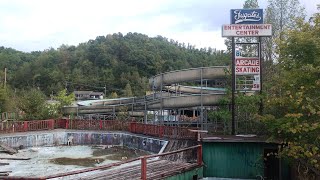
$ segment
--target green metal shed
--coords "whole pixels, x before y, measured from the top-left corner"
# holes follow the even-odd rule
[[[288,179],[289,171],[288,165],[278,158],[273,154],[278,152],[278,143],[267,143],[265,140],[254,137],[221,136],[219,137],[210,137],[202,139],[203,149],[204,173],[204,177],[236,178],[245,179],[256,179],[259,177],[276,180],[277,179]]]

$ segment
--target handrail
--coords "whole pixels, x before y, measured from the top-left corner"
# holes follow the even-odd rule
[[[84,173],[88,172],[93,171],[104,169],[110,168],[116,166],[120,166],[120,165],[128,163],[139,160],[140,158],[141,157],[137,158],[136,158],[124,161],[119,162],[106,165],[94,167],[93,168],[89,168],[75,171],[73,171],[65,173],[61,173],[53,175],[46,176],[44,177],[40,177],[46,179],[51,179],[55,178],[68,176],[73,175]]]
[[[200,166],[202,165],[202,145],[195,145],[197,146],[193,146],[186,148],[181,149],[174,151],[158,154],[143,156],[141,159],[141,180],[146,180],[147,178],[147,159],[150,158],[162,156],[173,154],[189,150],[197,148],[197,165]]]

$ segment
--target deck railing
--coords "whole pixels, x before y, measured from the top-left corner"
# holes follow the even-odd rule
[[[190,147],[181,149],[174,151],[158,154],[156,154],[144,156],[140,158],[141,162],[141,180],[147,180],[147,159],[157,157],[163,157],[163,156],[175,154],[191,150],[196,149],[197,149],[197,164],[195,165],[191,165],[194,167],[203,165],[202,164],[202,145],[197,145]],[[151,179],[155,178],[157,177],[148,177]]]
[[[161,138],[163,137],[167,138],[184,139],[196,139],[196,133],[189,131],[190,128],[173,126],[158,125],[139,123],[135,122],[131,122],[129,127],[129,131],[133,133],[141,134],[159,137]]]
[[[14,121],[0,122],[0,133],[11,133],[20,132],[37,131],[57,129],[64,129],[87,130],[92,130],[115,131],[126,131],[137,134],[141,134],[149,136],[153,136],[161,138],[189,139],[196,139],[196,133],[189,131],[190,128],[181,127],[149,124],[140,123],[133,121],[109,120],[83,120],[59,119],[50,119],[48,120],[19,121]]]
[[[45,120],[27,121],[14,121],[0,122],[0,133],[10,133],[21,132],[34,131],[47,130],[51,130],[55,128],[55,123],[57,122],[53,119],[48,119],[50,120]]]

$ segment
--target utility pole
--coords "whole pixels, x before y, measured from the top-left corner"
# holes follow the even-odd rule
[[[7,68],[5,68],[4,73],[4,87],[6,87],[7,75]]]
[[[104,90],[104,94],[105,98],[104,96],[105,99],[107,95],[106,94],[106,85],[105,83]]]

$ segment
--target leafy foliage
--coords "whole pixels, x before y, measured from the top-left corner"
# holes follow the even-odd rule
[[[237,130],[236,128],[237,133],[254,134],[265,135],[266,132],[263,130],[264,124],[261,122],[259,114],[259,104],[261,100],[261,95],[254,94],[252,95],[248,95],[242,92],[238,92],[235,98],[236,114]],[[231,112],[231,92],[228,92],[226,97],[220,100],[219,105],[217,109],[209,112],[209,119],[213,122],[217,122],[222,124],[224,134],[231,134],[231,121],[232,117]]]
[[[38,88],[48,96],[51,94],[56,94],[66,87],[69,92],[76,90],[88,90],[101,91],[106,86],[107,95],[115,92],[122,97],[125,87],[129,83],[131,87],[133,96],[139,96],[145,94],[145,90],[148,88],[147,83],[148,78],[158,73],[178,69],[205,66],[220,65],[230,65],[228,56],[223,51],[219,51],[211,48],[206,48],[196,49],[193,45],[181,43],[159,36],[152,38],[142,34],[136,33],[129,33],[125,35],[118,33],[105,36],[99,36],[94,40],[90,40],[77,46],[72,46],[62,45],[57,49],[52,48],[41,52],[24,53],[8,48],[0,47],[0,69],[8,68],[8,83],[14,88],[20,89],[27,88]]]
[[[18,106],[25,114],[25,118],[31,120],[38,119],[42,119],[43,117],[43,111],[45,107],[45,101],[46,97],[45,96],[40,90],[34,88],[29,90],[24,90],[20,92],[19,97],[19,102]]]
[[[301,20],[297,21],[297,27],[293,30],[289,30],[284,33],[286,40],[280,41],[281,55],[279,59],[278,70],[278,74],[272,78],[273,85],[270,89],[270,93],[268,93],[266,104],[266,112],[271,115],[265,116],[265,122],[268,127],[270,135],[276,139],[281,139],[287,145],[283,147],[282,155],[289,157],[303,163],[311,172],[320,172],[320,103],[319,99],[320,95],[320,83],[319,79],[320,71],[320,15],[316,14],[312,22],[305,22]]]
[[[58,94],[57,97],[54,98],[58,101],[59,101],[60,108],[61,107],[71,105],[75,98],[75,97],[74,93],[72,93],[68,95],[67,94],[66,89],[61,90]]]
[[[19,111],[18,107],[17,109],[18,103],[18,98],[13,91],[9,86],[4,86],[6,87],[0,87],[0,113],[9,112],[14,113],[18,113]]]

